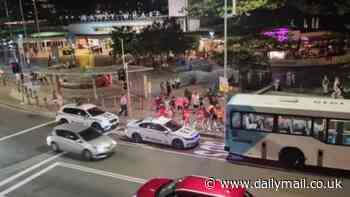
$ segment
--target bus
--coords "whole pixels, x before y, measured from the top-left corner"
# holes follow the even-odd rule
[[[283,165],[290,167],[301,167],[306,165],[346,170],[350,170],[350,100],[338,99],[316,98],[264,95],[242,94],[237,94],[231,98],[226,106],[225,125],[225,149],[229,154],[245,158],[254,158],[279,162]]]

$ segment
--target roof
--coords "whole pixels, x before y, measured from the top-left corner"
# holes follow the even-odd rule
[[[261,112],[272,113],[277,113],[295,115],[302,115],[316,117],[321,117],[325,116],[325,115],[321,113],[326,113],[326,116],[329,117],[345,119],[350,119],[350,100],[340,99],[319,98],[303,97],[282,96],[268,95],[241,94],[240,94],[237,94],[230,99],[228,105],[240,110]]]
[[[62,107],[65,108],[70,108],[68,107],[73,108],[78,108],[83,110],[87,110],[92,108],[97,106],[93,104],[82,104],[80,105],[72,103],[73,104],[67,104]]]
[[[171,119],[164,117],[156,117],[158,118],[148,117],[150,118],[145,118],[144,121],[153,122],[151,123],[159,124],[163,125],[170,121],[171,121]]]
[[[212,188],[207,187],[208,181],[213,178],[211,178],[198,176],[188,176],[177,182],[176,189],[178,191],[192,191],[197,193],[208,194],[211,196],[224,197],[222,196],[239,197],[244,197],[244,195],[246,191],[244,188],[223,188],[219,180],[219,179],[212,180],[216,182],[214,183]]]
[[[67,124],[62,124],[55,127],[56,130],[68,130],[75,133],[78,133],[84,130],[89,128],[90,127],[79,123],[65,123]]]

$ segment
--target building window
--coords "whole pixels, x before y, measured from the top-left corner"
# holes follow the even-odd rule
[[[261,131],[272,132],[273,128],[273,116],[271,115],[262,114],[250,113],[247,113],[243,114],[243,128],[249,130],[256,130]]]
[[[281,133],[296,135],[310,135],[311,127],[312,123],[311,118],[296,117],[290,116],[279,116],[278,119],[278,131]]]
[[[339,120],[331,119],[329,122],[328,131],[328,135],[327,142],[330,144],[349,145],[350,145],[350,121]]]
[[[321,140],[319,141],[325,142],[326,140],[326,128],[327,120],[325,119],[314,119],[313,122],[313,137],[316,137],[314,138]]]

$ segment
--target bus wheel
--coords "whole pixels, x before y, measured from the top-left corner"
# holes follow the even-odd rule
[[[304,155],[299,149],[295,148],[283,148],[279,155],[279,162],[284,166],[290,168],[299,168],[304,166],[305,162],[305,157]]]

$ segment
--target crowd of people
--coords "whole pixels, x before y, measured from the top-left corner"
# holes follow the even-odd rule
[[[192,91],[187,88],[185,88],[183,96],[176,96],[172,94],[172,89],[177,87],[175,86],[167,86],[167,91],[163,92],[158,96],[154,98],[153,103],[153,108],[156,117],[161,117],[161,116],[173,119],[181,119],[184,126],[208,131],[212,131],[219,130],[223,129],[224,119],[224,108],[220,105],[219,101],[218,96],[214,95],[210,89],[205,93],[201,94],[196,90]],[[169,82],[166,84],[170,84]]]
[[[143,19],[162,16],[160,15],[162,14],[158,11],[154,11],[146,13],[144,12],[141,13],[136,11],[131,12],[124,12],[120,11],[116,12],[108,11],[96,11],[95,13],[89,14],[83,14],[78,16],[72,15],[59,16],[59,20],[62,22],[67,22],[78,21],[83,23],[87,22],[91,22],[112,21],[133,20],[139,19]]]

